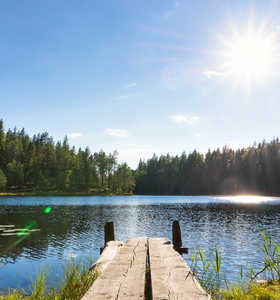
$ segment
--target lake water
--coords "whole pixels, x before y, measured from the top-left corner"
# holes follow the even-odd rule
[[[253,265],[259,265],[262,259],[260,231],[266,229],[273,237],[275,241],[280,242],[280,198],[274,197],[255,197],[173,196],[124,196],[104,197],[91,196],[83,197],[0,197],[0,291],[5,292],[9,288],[28,288],[38,272],[43,268],[50,274],[48,284],[53,285],[59,280],[65,263],[73,258],[80,261],[88,262],[91,254],[96,261],[99,255],[99,249],[104,245],[104,223],[109,220],[114,222],[116,239],[124,241],[131,237],[141,236],[156,237],[172,237],[171,228],[173,220],[179,220],[181,225],[183,245],[189,247],[191,252],[196,247],[201,247],[206,253],[212,253],[216,245],[223,252],[222,261],[223,271],[227,272],[227,278],[234,280],[235,276],[239,274],[240,266]],[[17,234],[9,230],[26,228],[41,230],[32,232],[26,236],[24,230]],[[191,258],[191,254],[183,256],[188,263]],[[14,227],[4,229],[1,225],[14,225]]]

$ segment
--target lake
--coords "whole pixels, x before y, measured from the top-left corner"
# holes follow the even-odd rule
[[[116,239],[124,241],[131,237],[141,236],[156,237],[172,237],[171,227],[173,220],[179,220],[181,226],[183,245],[189,247],[191,252],[196,247],[200,247],[207,253],[211,254],[216,246],[223,252],[222,259],[222,269],[227,273],[227,278],[235,280],[235,276],[239,274],[240,266],[253,265],[258,266],[262,259],[260,231],[266,229],[273,237],[275,241],[280,242],[280,198],[274,197],[253,197],[177,196],[122,196],[102,197],[94,196],[82,197],[0,197],[0,292],[6,292],[8,288],[28,288],[38,272],[43,268],[49,273],[48,284],[53,285],[60,280],[64,264],[73,258],[80,261],[88,262],[91,254],[95,261],[104,242],[104,223],[109,220],[114,222]],[[4,231],[2,225],[15,225]],[[183,256],[190,263],[191,254]],[[27,229],[35,230],[25,236]],[[15,229],[23,229],[17,233],[10,231]]]

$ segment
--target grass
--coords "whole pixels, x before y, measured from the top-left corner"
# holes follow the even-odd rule
[[[263,264],[260,268],[256,269],[248,267],[246,271],[240,270],[239,279],[237,283],[228,282],[221,270],[222,260],[222,253],[215,247],[214,255],[210,258],[206,256],[202,249],[195,249],[192,258],[192,269],[202,286],[211,296],[213,300],[280,300],[280,247],[266,232],[262,232],[263,243],[262,247],[263,255]],[[96,271],[92,271],[84,265],[73,261],[67,265],[64,273],[64,277],[57,289],[46,287],[46,272],[41,272],[33,284],[31,293],[23,290],[15,291],[10,290],[7,296],[0,296],[0,300],[78,300],[83,296],[92,284],[98,275]],[[265,279],[261,283],[256,280],[260,275]],[[150,296],[150,291],[146,290],[146,296]],[[149,276],[149,270],[147,270],[147,276]]]
[[[73,261],[65,267],[64,277],[62,281],[59,285],[57,289],[46,287],[46,272],[42,271],[34,282],[30,293],[24,290],[15,291],[13,290],[9,290],[8,294],[4,296],[0,296],[0,300],[79,300],[86,292],[92,284],[99,274],[95,270],[91,271],[89,267],[81,263],[77,263]]]
[[[254,299],[263,300],[279,300],[280,298],[280,282],[278,281],[269,281],[259,284],[255,283],[251,283],[245,288],[241,288],[240,285],[233,285],[227,290],[220,291],[220,297],[217,298],[219,299],[232,300],[242,300],[240,299],[249,300],[256,300]]]
[[[256,269],[249,266],[246,271],[240,270],[239,279],[237,283],[228,282],[221,270],[221,265],[222,255],[216,247],[213,258],[209,259],[205,254],[202,249],[195,249],[192,258],[192,268],[195,274],[202,286],[212,297],[212,299],[239,300],[249,300],[253,299],[260,300],[280,300],[280,246],[265,232],[260,232],[263,239],[262,251],[263,253],[263,264],[260,268]],[[256,279],[261,275],[264,279],[261,283]]]

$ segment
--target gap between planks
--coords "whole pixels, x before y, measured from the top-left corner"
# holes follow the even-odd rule
[[[94,266],[99,270],[100,275],[93,284],[82,300],[142,300],[146,299],[159,300],[208,300],[212,298],[202,288],[180,254],[173,249],[173,246],[169,240],[165,238],[131,238],[125,243],[112,241],[107,243],[107,246]],[[149,282],[146,282],[147,261],[148,259],[150,275]],[[145,290],[150,284],[150,292],[145,295]]]

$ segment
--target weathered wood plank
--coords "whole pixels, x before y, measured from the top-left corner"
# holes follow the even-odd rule
[[[108,243],[107,241],[106,247],[102,253],[99,258],[93,266],[91,266],[91,269],[96,268],[99,273],[103,273],[103,272],[112,261],[123,245],[123,242],[119,241],[109,241]]]
[[[212,298],[202,289],[192,272],[183,259],[173,248],[173,246],[169,240],[165,238],[149,238],[148,241],[150,265],[151,278],[152,300],[207,300]]]
[[[101,276],[107,267],[111,264],[114,258],[120,250],[120,249],[123,245],[123,242],[119,241],[111,241],[106,244],[106,247],[95,264],[91,266],[91,269],[96,269]],[[91,294],[92,286],[84,296],[81,300],[88,300],[92,299]]]
[[[119,299],[124,300],[133,299],[144,299],[145,291],[145,282],[147,247],[147,238],[131,238],[124,245],[119,248],[119,250],[103,271],[83,298],[83,300],[114,300]],[[106,253],[107,247],[106,247],[102,254]]]
[[[118,299],[125,300],[144,299],[145,295],[145,280],[146,270],[147,248],[147,238],[139,238],[137,239],[131,239],[127,241],[126,245],[133,248],[133,253],[134,253],[130,268],[129,268],[125,279],[122,283],[120,288],[119,295]]]

